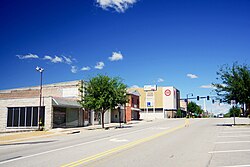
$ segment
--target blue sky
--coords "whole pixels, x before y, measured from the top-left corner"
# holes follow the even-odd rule
[[[250,64],[250,0],[244,0],[135,0],[55,0],[51,1],[31,0],[1,0],[0,5],[0,63],[0,89],[6,89],[39,85],[39,73],[34,69],[38,66],[44,67],[44,84],[81,79],[88,79],[99,74],[106,74],[112,76],[120,76],[128,86],[136,85],[141,87],[146,84],[156,84],[160,86],[167,86],[172,85],[179,89],[183,98],[189,92],[202,96],[211,95],[212,88],[207,88],[211,83],[216,81],[216,72],[221,65],[236,62]]]

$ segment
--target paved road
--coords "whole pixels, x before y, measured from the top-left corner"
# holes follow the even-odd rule
[[[114,166],[125,167],[138,166],[171,166],[204,167],[208,166],[212,167],[231,166],[233,167],[238,166],[250,166],[250,127],[243,127],[219,126],[227,123],[231,123],[233,119],[191,119],[187,121],[184,119],[167,119],[130,125],[125,128],[119,129],[85,131],[79,134],[65,135],[26,141],[4,145],[0,145],[0,166],[79,166],[103,167]]]

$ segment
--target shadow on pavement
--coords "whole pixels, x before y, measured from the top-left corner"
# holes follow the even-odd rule
[[[22,142],[14,143],[0,144],[0,147],[3,146],[18,145],[33,144],[37,144],[50,143],[58,141],[56,140],[52,140],[48,141],[44,141],[30,142]]]

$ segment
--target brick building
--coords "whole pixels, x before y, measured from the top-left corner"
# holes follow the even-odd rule
[[[78,102],[80,96],[79,87],[84,82],[80,81],[72,81],[66,82],[44,85],[42,90],[42,105],[40,113],[40,117],[38,116],[39,110],[39,104],[40,100],[39,96],[40,86],[33,87],[3,90],[0,91],[0,132],[13,130],[36,129],[38,128],[38,121],[42,122],[42,126],[46,129],[50,129],[54,127],[74,127],[87,125],[89,122],[89,113],[82,110]]]
[[[111,113],[111,122],[118,123],[119,121],[124,122],[130,122],[132,120],[139,120],[140,118],[140,110],[139,101],[140,95],[138,91],[133,90],[131,91],[127,91],[128,104],[127,102],[125,108],[124,105],[120,107],[120,114],[118,108],[118,107],[114,110]]]

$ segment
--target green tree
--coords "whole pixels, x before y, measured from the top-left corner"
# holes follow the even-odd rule
[[[243,105],[248,104],[250,103],[250,73],[249,66],[245,64],[241,65],[240,65],[236,62],[231,67],[228,65],[222,65],[217,73],[218,77],[216,78],[222,83],[214,83],[212,84],[216,87],[215,91],[219,97],[224,101],[222,102],[228,102],[226,103],[230,104],[231,100],[235,100],[237,104],[238,103]],[[243,111],[243,112],[245,116],[245,112]]]
[[[201,114],[203,114],[204,111],[202,110],[200,106],[199,106],[194,102],[190,102],[188,105],[188,111],[190,112],[197,117]]]
[[[178,118],[182,118],[182,114],[181,109],[178,109],[176,114]]]
[[[87,82],[84,87],[82,86],[83,87],[79,90],[82,92],[82,97],[80,101],[79,101],[83,108],[89,110],[94,110],[95,112],[99,112],[101,113],[102,121],[102,128],[104,128],[104,115],[106,111],[110,109],[112,110],[113,109],[120,104],[122,105],[126,103],[127,102],[126,91],[127,86],[123,83],[119,77],[111,78],[105,75],[99,75],[95,77],[94,77]]]
[[[236,116],[234,117],[239,117],[241,112],[239,107],[233,107],[229,110],[229,113],[230,117],[231,117]]]

